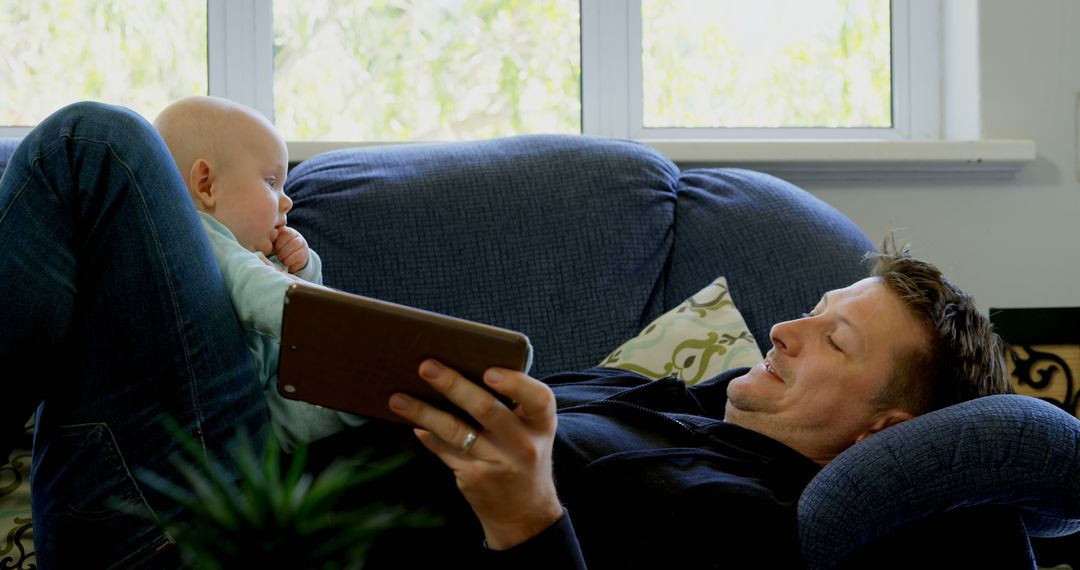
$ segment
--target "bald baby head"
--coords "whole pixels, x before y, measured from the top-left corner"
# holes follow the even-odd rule
[[[188,188],[192,190],[191,171],[197,160],[203,159],[216,169],[223,171],[228,168],[238,152],[254,145],[258,147],[267,146],[268,138],[284,147],[284,143],[274,126],[260,114],[251,108],[226,99],[206,96],[193,96],[176,101],[164,109],[154,121],[154,125],[166,143]]]

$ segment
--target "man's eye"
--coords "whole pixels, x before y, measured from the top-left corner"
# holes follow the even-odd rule
[[[828,342],[830,346],[839,352],[843,353],[843,351],[837,344],[833,339],[834,338],[830,335],[826,337]]]
[[[813,311],[809,312],[806,312],[802,313],[802,317],[805,318],[809,318],[817,316],[817,315],[818,314]]]

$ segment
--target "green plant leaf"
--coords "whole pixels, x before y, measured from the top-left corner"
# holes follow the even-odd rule
[[[271,437],[260,454],[246,433],[240,432],[232,448],[234,456],[229,468],[207,455],[195,440],[172,421],[170,428],[182,451],[170,459],[183,479],[183,485],[154,473],[140,473],[138,477],[182,508],[176,520],[158,521],[180,549],[184,562],[202,569],[235,567],[238,560],[255,567],[338,568],[360,568],[367,551],[378,535],[394,527],[430,527],[441,523],[440,519],[422,511],[411,511],[399,505],[387,505],[373,497],[363,503],[363,486],[396,470],[411,456],[405,454],[373,462],[365,452],[352,459],[339,459],[316,475],[306,471],[307,451],[300,447],[284,471],[280,447]],[[350,506],[341,508],[347,494]]]

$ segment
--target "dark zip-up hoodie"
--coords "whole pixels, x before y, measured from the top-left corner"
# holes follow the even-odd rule
[[[654,381],[619,370],[599,369],[547,377],[559,401],[559,426],[554,449],[555,474],[560,496],[573,516],[572,525],[568,517],[529,542],[496,556],[502,563],[534,568],[585,567],[596,569],[646,567],[695,568],[727,568],[756,567],[799,568],[800,564],[796,527],[796,506],[801,492],[821,467],[790,448],[761,434],[723,422],[727,383],[748,369],[735,369],[691,388],[673,377]],[[585,560],[576,557],[578,543]]]

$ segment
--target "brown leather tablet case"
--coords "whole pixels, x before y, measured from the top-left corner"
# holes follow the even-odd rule
[[[405,422],[388,408],[389,397],[396,392],[406,393],[468,418],[418,376],[419,363],[428,358],[434,358],[481,385],[482,373],[491,366],[526,371],[531,359],[531,348],[526,335],[509,330],[304,283],[296,283],[287,290],[284,308],[277,389],[282,396],[356,414],[400,422]]]

